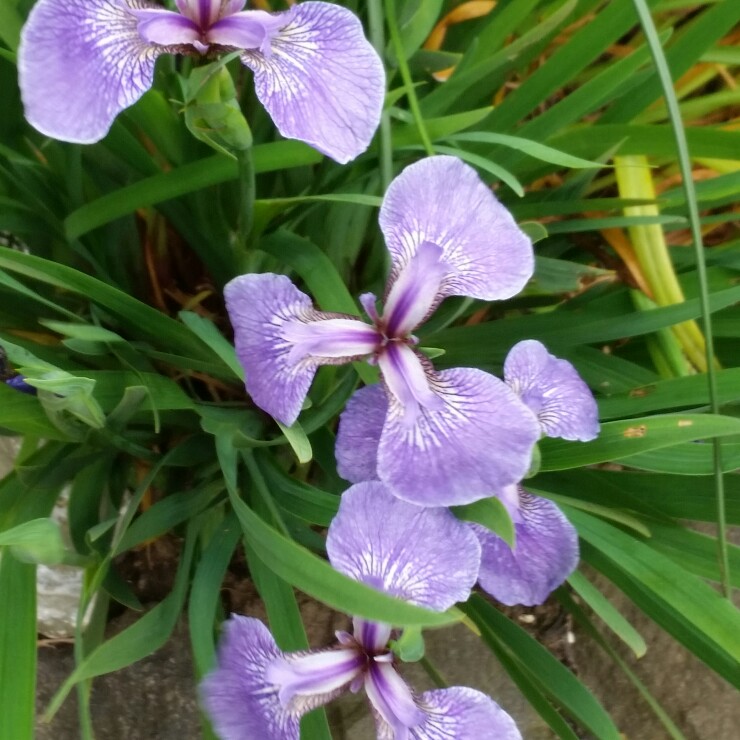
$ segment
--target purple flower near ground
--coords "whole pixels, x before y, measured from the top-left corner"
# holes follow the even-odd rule
[[[388,402],[379,417],[377,476],[399,497],[412,503],[434,506],[470,503],[523,478],[529,467],[533,447],[539,436],[539,424],[525,405],[504,382],[480,370],[467,367],[436,372],[427,358],[418,352],[413,332],[448,295],[463,295],[486,300],[507,299],[521,290],[533,272],[533,255],[530,241],[472,168],[453,156],[430,157],[406,168],[389,186],[380,211],[380,223],[393,264],[386,289],[382,315],[377,311],[375,295],[365,294],[359,299],[372,325],[352,316],[319,312],[285,275],[251,274],[233,279],[225,288],[226,305],[234,328],[237,354],[246,372],[246,388],[257,405],[287,426],[296,420],[318,366],[366,358],[379,365]],[[345,415],[365,412],[351,402]]]
[[[499,495],[509,511],[515,526],[516,540],[514,549],[485,527],[471,524],[482,546],[482,559],[479,580],[481,587],[504,604],[521,604],[530,606],[543,603],[552,591],[564,582],[577,566],[579,558],[578,537],[576,530],[555,503],[530,493],[520,486],[510,486]],[[504,379],[537,417],[543,435],[577,441],[590,441],[598,435],[599,428],[597,404],[590,390],[571,363],[555,357],[537,340],[524,340],[511,349],[504,363]]]
[[[577,566],[579,561],[578,535],[575,529],[554,502],[530,493],[520,486],[510,486],[499,496],[506,506],[514,524],[515,532],[514,548],[486,527],[476,524],[469,524],[481,543],[482,555],[479,580],[480,587],[504,604],[533,606],[543,603],[554,589],[561,585]]]
[[[489,697],[473,689],[457,687],[415,694],[396,670],[396,660],[388,647],[393,631],[390,626],[355,617],[352,633],[338,632],[336,645],[322,650],[283,653],[268,630],[259,620],[234,615],[226,624],[219,650],[218,665],[201,684],[201,698],[216,731],[223,740],[298,740],[301,715],[347,691],[356,692],[364,688],[373,711],[379,740],[478,740],[483,737],[516,740],[521,737],[512,718]],[[389,493],[381,482],[366,482],[351,487],[342,497],[340,509],[329,530],[327,548],[331,564],[344,574],[414,604],[441,611],[468,597],[478,572],[480,548],[471,531],[444,509],[426,509],[402,502]]]
[[[481,543],[482,555],[479,582],[482,588],[504,604],[536,605],[544,602],[550,593],[564,581],[577,566],[579,557],[577,532],[557,506],[552,501],[533,495],[516,483],[487,491],[503,501],[515,525],[515,544],[514,549],[486,527],[469,524]],[[504,368],[506,382],[522,399],[541,427],[542,434],[583,441],[594,439],[598,434],[598,409],[590,390],[569,362],[553,357],[539,341],[527,340],[519,343],[508,353]],[[380,475],[379,442],[388,405],[385,395],[377,385],[360,389],[350,400],[340,419],[336,445],[338,471],[349,482],[377,479]]]
[[[160,54],[200,54],[241,50],[241,61],[253,71],[257,95],[283,136],[303,140],[342,164],[365,151],[379,123],[385,92],[384,72],[381,61],[365,37],[360,21],[350,10],[325,2],[301,2],[285,12],[243,11],[245,0],[177,0],[178,13],[141,0],[38,0],[22,32],[18,61],[20,85],[27,118],[36,129],[54,138],[77,143],[92,143],[104,138],[117,114],[137,101],[152,85],[155,62]]]
[[[549,353],[542,343],[535,340],[524,340],[515,345],[507,355],[504,366],[504,379],[537,417],[544,435],[576,441],[589,441],[596,438],[599,432],[598,409],[593,395],[572,364]]]

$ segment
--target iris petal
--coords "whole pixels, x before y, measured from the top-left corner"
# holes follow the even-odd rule
[[[546,435],[571,440],[589,441],[597,437],[599,429],[597,404],[590,390],[571,363],[551,355],[542,344],[535,340],[525,340],[512,347],[505,361],[504,376],[506,381],[537,416]]]
[[[398,500],[380,481],[355,484],[343,494],[338,512],[329,529],[326,549],[333,567],[348,576],[410,602],[439,611],[445,610],[458,601],[466,601],[477,578],[480,555],[478,544],[468,526],[457,519],[446,509],[421,507]]]
[[[369,653],[374,653],[380,651],[387,646],[392,634],[392,628],[387,624],[370,621],[356,616],[353,620],[353,634],[358,643]]]
[[[444,406],[443,401],[432,388],[430,382],[430,371],[422,357],[407,345],[393,342],[388,345],[378,356],[378,362],[385,384],[394,400],[394,408],[398,410],[399,423],[408,429],[415,425],[423,409],[432,410],[441,410]]]
[[[357,649],[344,648],[342,649],[329,649],[299,653],[287,653],[277,658],[266,667],[266,678],[268,682],[279,687],[279,697],[283,707],[288,708],[294,713],[298,710],[300,714],[319,705],[327,702],[342,692],[358,676],[363,672],[366,660],[364,654]]]
[[[211,24],[215,22],[222,10],[222,0],[177,0],[177,7],[182,14],[190,19],[202,29],[208,28]]]
[[[297,289],[287,277],[270,273],[243,275],[232,280],[224,289],[227,308],[234,329],[237,355],[246,372],[246,388],[258,406],[284,424],[291,425],[298,416],[318,365],[329,362],[334,363],[353,360],[356,355],[372,349],[373,329],[360,321],[315,311],[309,297]]]
[[[389,662],[372,662],[366,676],[365,687],[369,699],[379,719],[382,723],[392,728],[394,740],[410,740],[409,729],[421,723],[425,716],[417,706],[410,689]]]
[[[540,434],[539,424],[531,412],[502,381],[480,370],[463,368],[443,371],[433,375],[433,386],[442,404],[440,409],[422,408],[413,426],[404,421],[405,409],[392,395],[378,449],[378,474],[395,495],[409,502],[424,506],[447,506],[469,503],[488,496],[507,485],[520,482],[529,468],[533,446]]]
[[[200,39],[200,31],[198,27],[192,20],[177,13],[165,10],[147,8],[139,10],[131,10],[132,14],[138,19],[138,31],[143,40],[155,44],[161,45],[190,44]]]
[[[117,114],[137,101],[152,85],[155,59],[168,48],[146,42],[137,31],[138,19],[128,10],[145,7],[137,0],[130,0],[126,3],[107,0],[40,0],[34,6],[22,31],[18,55],[19,81],[27,119],[39,131],[54,138],[75,143],[94,143],[105,136]]]
[[[498,704],[481,692],[466,687],[453,687],[446,689],[427,691],[418,698],[417,703],[425,715],[424,721],[418,726],[412,729],[409,736],[410,740],[475,740],[486,738],[494,738],[498,740],[521,740],[521,735],[513,719]]]
[[[448,269],[443,260],[441,247],[429,242],[424,242],[419,247],[411,259],[389,282],[390,287],[385,302],[384,319],[388,336],[400,337],[406,335],[423,322],[434,309],[440,300],[440,286]]]
[[[242,740],[246,738],[259,738],[263,740],[299,740],[299,717],[284,710],[278,696],[278,688],[269,682],[266,677],[267,666],[283,655],[268,630],[259,620],[240,616],[233,616],[225,625],[219,649],[217,668],[212,671],[205,677],[200,686],[201,700],[219,737],[223,740]]]
[[[479,525],[470,525],[475,532],[482,546],[482,560],[479,581],[482,588],[504,604],[533,606],[543,603],[554,589],[561,585],[577,566],[579,557],[578,538],[576,530],[556,505],[550,501],[520,490],[519,497],[519,521],[515,524],[516,536],[515,550],[511,549],[507,543],[489,530]]]
[[[258,50],[266,55],[271,55],[271,42],[277,32],[289,22],[289,14],[283,13],[273,14],[262,11],[246,11],[241,13],[225,16],[216,22],[208,31],[207,40],[211,43],[247,50]]]
[[[292,345],[289,358],[292,362],[298,362],[308,356],[329,360],[355,357],[373,353],[380,340],[378,333],[371,327],[356,319],[326,318],[322,320],[305,321],[297,320],[287,322],[280,335]]]
[[[379,444],[388,408],[386,393],[381,384],[359,388],[349,400],[341,415],[336,439],[335,452],[337,463],[337,471],[342,478],[353,483],[358,483],[378,479],[377,462]]]
[[[441,249],[447,270],[440,289],[440,296],[460,295],[489,300],[509,298],[521,290],[532,275],[534,262],[530,240],[517,226],[508,210],[499,202],[473,169],[456,157],[437,156],[424,159],[406,168],[388,187],[380,212],[380,223],[395,271],[400,273],[424,244],[433,243]]]
[[[383,66],[377,54],[366,39],[359,19],[347,9],[326,2],[301,2],[285,15],[285,26],[272,38],[269,55],[258,51],[246,51],[242,56],[242,62],[253,70],[257,95],[283,136],[304,141],[343,165],[367,149],[379,123],[385,92],[385,78]]]

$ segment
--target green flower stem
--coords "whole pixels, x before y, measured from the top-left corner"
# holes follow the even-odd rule
[[[663,306],[684,302],[685,298],[673,266],[662,228],[659,224],[629,226],[628,231],[639,263],[657,304]],[[654,200],[656,195],[647,159],[643,156],[615,156],[615,171],[620,197]],[[705,340],[696,322],[690,321],[675,325],[673,331],[691,363],[700,371],[706,371]],[[660,214],[656,205],[627,206],[624,210],[625,216],[652,216]]]
[[[248,248],[248,240],[253,227],[254,217],[254,204],[256,195],[255,169],[253,159],[253,149],[250,147],[236,152],[237,157],[239,180],[239,208],[237,222],[237,249],[239,250],[238,261],[242,262],[240,258]]]
[[[669,328],[664,328],[646,337],[648,350],[659,374],[666,379],[691,375],[691,369],[679,343],[676,337]],[[630,292],[635,307],[641,311],[648,311],[658,307],[656,303],[638,289]]]
[[[379,132],[380,144],[380,154],[379,159],[382,193],[386,191],[393,177],[393,152],[391,134],[391,124],[388,111],[384,109],[381,116]],[[371,41],[380,58],[384,60],[385,50],[384,17],[382,0],[368,0],[368,12]]]
[[[400,73],[403,81],[406,94],[413,117],[417,127],[422,144],[428,156],[433,156],[435,152],[422,115],[407,60],[406,60],[400,33],[398,26],[395,0],[384,0],[386,19],[390,36],[394,49]]]
[[[269,512],[273,520],[272,525],[287,537],[291,537],[290,532],[269,490],[269,488],[254,458],[253,454],[250,450],[242,451],[242,457],[245,463],[255,490],[259,495],[265,507]]]

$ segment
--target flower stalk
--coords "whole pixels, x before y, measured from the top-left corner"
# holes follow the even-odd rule
[[[639,264],[658,306],[666,306],[684,302],[685,298],[670,257],[662,227],[657,223],[628,226],[630,236]],[[632,155],[615,157],[615,171],[620,197],[650,200],[655,200],[656,194],[647,159],[643,156]],[[672,331],[691,364],[700,372],[705,372],[707,367],[704,337],[696,321],[687,321],[672,327]],[[624,210],[625,216],[656,216],[660,213],[657,205],[628,206]],[[666,358],[666,363],[676,371],[682,368]]]

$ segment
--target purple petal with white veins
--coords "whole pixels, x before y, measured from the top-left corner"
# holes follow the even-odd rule
[[[390,663],[372,661],[365,678],[365,689],[374,711],[379,725],[385,725],[392,730],[394,740],[406,740],[410,738],[409,729],[418,725],[424,720],[424,715],[415,702],[412,692]]]
[[[388,335],[397,337],[406,335],[423,322],[434,309],[439,301],[440,286],[449,269],[442,258],[442,249],[432,242],[423,242],[409,260],[390,282],[390,288],[385,300],[384,321]]]
[[[511,349],[505,361],[504,368],[505,380],[539,419],[545,435],[570,440],[588,441],[596,438],[599,432],[598,411],[596,402],[590,390],[571,363],[553,356],[538,340],[527,340],[520,342]]]
[[[27,120],[41,133],[65,141],[77,143],[94,143],[105,136],[117,114],[138,100],[152,85],[155,61],[158,55],[168,49],[144,41],[137,30],[138,19],[128,10],[146,7],[143,3],[133,0],[115,2],[111,0],[40,0],[34,6],[22,31],[18,55],[19,82]]]
[[[388,187],[380,212],[380,224],[394,265],[389,285],[425,243],[432,243],[441,248],[447,271],[439,291],[439,299],[454,294],[489,300],[509,298],[521,291],[533,273],[534,259],[530,240],[519,228],[508,211],[479,177],[473,168],[453,156],[435,156],[426,158],[406,168]]]
[[[199,689],[201,700],[215,730],[221,740],[243,740],[247,738],[259,738],[263,740],[298,740],[300,715],[294,715],[283,709],[278,696],[278,688],[266,680],[266,667],[283,655],[268,630],[259,620],[235,615],[225,625],[219,648],[217,667],[204,678]]]
[[[142,39],[147,42],[160,45],[190,44],[200,39],[200,29],[192,20],[177,13],[165,10],[147,8],[139,10],[131,10],[132,14],[138,19],[138,31]]]
[[[506,542],[486,528],[476,524],[471,524],[482,546],[482,558],[479,582],[482,588],[504,604],[533,606],[543,603],[554,589],[561,585],[577,566],[579,558],[578,538],[576,530],[554,503],[520,490],[519,522],[515,524],[516,540],[513,552]]]
[[[359,388],[349,400],[340,416],[335,447],[337,470],[340,476],[351,483],[357,483],[378,479],[377,465],[378,447],[388,408],[386,393],[381,384]]]
[[[521,735],[512,717],[495,702],[483,693],[466,687],[452,687],[447,689],[434,690],[423,693],[417,700],[418,705],[425,715],[424,722],[410,731],[409,740],[480,740],[484,738],[495,738],[495,740],[521,740]]]
[[[287,25],[272,38],[270,54],[249,50],[242,55],[242,62],[253,70],[257,95],[283,136],[304,141],[341,164],[348,162],[366,150],[379,124],[385,93],[385,73],[379,57],[365,37],[360,21],[352,12],[339,6],[323,2],[301,2],[285,15]]]
[[[288,15],[283,13],[273,14],[262,11],[246,11],[241,13],[223,17],[212,26],[207,35],[207,40],[211,43],[247,50],[258,50],[262,53],[269,56],[271,52],[271,43],[277,32],[288,23]]]
[[[392,395],[389,399],[389,409],[381,436],[378,453],[378,475],[397,497],[422,506],[448,506],[470,503],[486,497],[507,485],[519,482],[529,470],[533,447],[540,434],[540,427],[535,417],[506,384],[489,374],[477,369],[459,368],[432,374],[432,385],[444,406],[437,411],[422,406],[415,424],[409,426],[404,419],[404,409]]]
[[[327,550],[332,566],[346,575],[399,598],[434,610],[443,611],[457,602],[466,600],[477,578],[480,554],[477,540],[466,524],[462,523],[444,508],[425,508],[406,503],[393,496],[382,483],[372,481],[353,485],[342,496],[338,513],[330,525],[327,538]]]
[[[297,289],[286,276],[267,273],[243,275],[234,279],[225,286],[224,293],[229,317],[234,328],[237,356],[246,373],[246,388],[256,404],[284,424],[289,425],[296,421],[318,365],[346,361],[365,353],[367,346],[363,343],[370,337],[375,337],[374,330],[358,320],[339,318],[315,310],[309,297]],[[324,332],[321,324],[325,322],[330,331]]]

